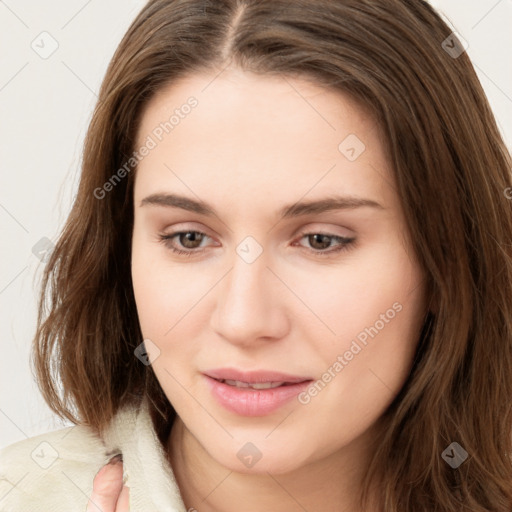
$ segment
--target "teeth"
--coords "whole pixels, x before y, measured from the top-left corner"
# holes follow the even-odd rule
[[[233,380],[223,380],[224,383],[234,387],[243,388],[250,388],[259,390],[262,389],[269,389],[278,387],[284,384],[284,382],[277,382],[255,383],[249,383]]]
[[[224,380],[223,382],[231,386],[247,388],[251,386],[247,383],[241,382],[242,381],[228,380]]]
[[[267,383],[255,383],[251,384],[251,387],[255,389],[269,389],[278,387],[284,384],[284,382],[269,382]]]

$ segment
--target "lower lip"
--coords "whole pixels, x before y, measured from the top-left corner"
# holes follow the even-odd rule
[[[311,381],[306,381],[294,384],[287,385],[269,389],[255,390],[248,388],[239,388],[222,383],[208,376],[205,376],[213,395],[218,402],[229,411],[242,416],[262,416],[270,414],[286,404],[308,387]]]

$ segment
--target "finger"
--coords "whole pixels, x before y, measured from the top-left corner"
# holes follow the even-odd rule
[[[123,486],[123,463],[119,460],[104,466],[96,475],[93,482],[93,489],[88,504],[86,512],[115,512],[117,502]]]
[[[117,502],[117,506],[115,510],[115,512],[129,512],[129,487],[125,486],[123,486],[119,498]]]

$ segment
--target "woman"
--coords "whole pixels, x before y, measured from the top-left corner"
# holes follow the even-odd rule
[[[43,395],[54,411],[78,425],[12,445],[0,455],[4,490],[0,510],[205,511],[509,511],[512,506],[511,429],[512,360],[511,161],[483,92],[461,42],[426,2],[408,0],[262,1],[156,0],[148,3],[124,37],[108,69],[86,140],[81,181],[73,210],[47,268],[34,351],[35,368]]]

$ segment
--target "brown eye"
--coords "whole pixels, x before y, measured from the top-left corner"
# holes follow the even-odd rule
[[[199,247],[201,242],[204,238],[205,234],[194,231],[189,231],[187,232],[179,233],[174,236],[177,236],[180,244],[184,247],[188,249],[194,249]]]
[[[307,239],[307,246],[301,245],[310,252],[320,256],[329,256],[344,250],[348,250],[353,244],[355,237],[350,238],[324,233],[303,233],[301,239]]]
[[[307,235],[310,246],[315,249],[320,250],[326,249],[330,247],[332,238],[331,236],[322,234],[310,234],[312,235]]]
[[[160,241],[169,249],[173,252],[180,255],[189,256],[196,255],[204,251],[204,247],[201,247],[201,244],[205,238],[210,238],[205,233],[194,231],[181,231],[169,234],[160,234],[159,237]]]

